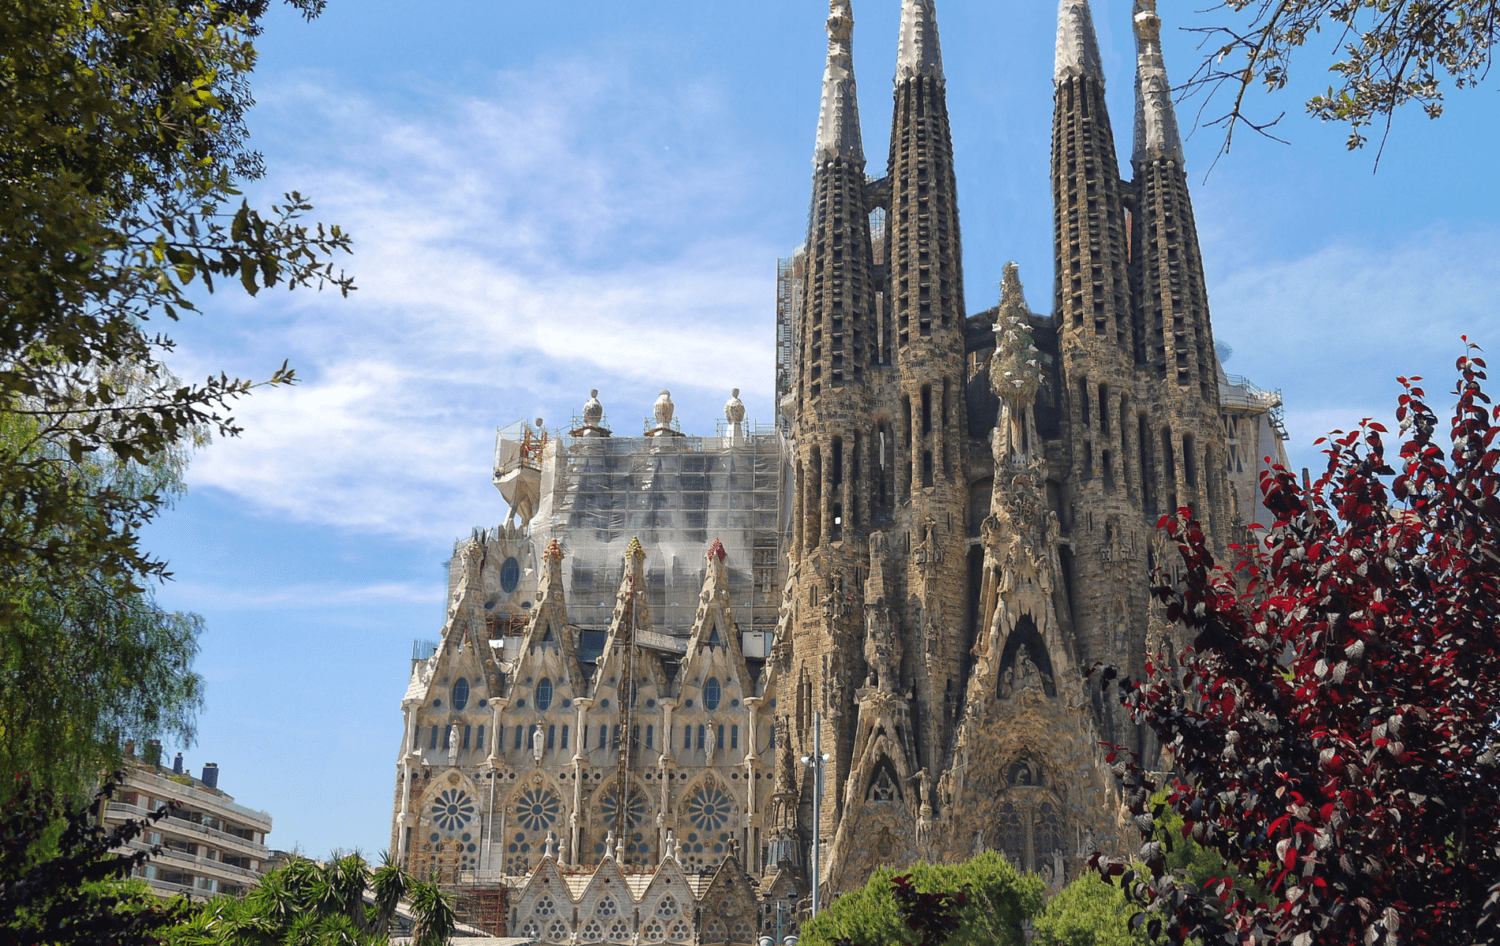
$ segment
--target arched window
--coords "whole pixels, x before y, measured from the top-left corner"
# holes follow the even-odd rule
[[[534,696],[534,703],[537,710],[543,712],[549,709],[553,698],[553,685],[550,678],[543,678],[535,685]]]
[[[451,702],[452,708],[456,711],[461,711],[466,707],[470,693],[470,686],[468,682],[465,678],[459,678],[453,685],[451,693]]]
[[[712,711],[717,710],[721,702],[722,692],[720,681],[716,678],[709,678],[704,687],[703,695],[704,705],[707,710]]]
[[[520,565],[516,557],[507,557],[502,564],[500,572],[500,581],[502,589],[506,594],[514,593],[519,583],[520,577]]]

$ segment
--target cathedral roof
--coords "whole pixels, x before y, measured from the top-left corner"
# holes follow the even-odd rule
[[[897,69],[896,78],[898,82],[917,76],[931,76],[941,84],[944,80],[940,43],[934,4],[934,0],[903,0],[899,40]]]
[[[1162,157],[1173,159],[1180,164],[1183,159],[1181,140],[1160,44],[1160,20],[1156,13],[1156,0],[1136,0],[1134,22],[1137,45],[1136,106],[1133,161],[1146,162]]]
[[[828,58],[825,71],[815,156],[815,166],[836,156],[858,162],[864,162],[852,54],[852,35],[854,23],[849,0],[831,0],[827,29],[829,37]]]
[[[1059,8],[1055,60],[1055,82],[1076,75],[1088,75],[1103,83],[1102,65],[1088,0],[1061,0]]]

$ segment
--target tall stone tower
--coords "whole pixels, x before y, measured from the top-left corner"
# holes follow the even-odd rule
[[[832,0],[827,25],[829,42],[814,160],[813,193],[806,244],[807,272],[803,308],[797,330],[797,407],[793,427],[795,488],[790,597],[797,616],[783,681],[782,719],[801,753],[812,751],[814,718],[821,720],[823,749],[833,756],[827,776],[830,785],[840,782],[848,764],[852,667],[862,635],[863,591],[858,576],[868,559],[867,540],[872,510],[875,435],[868,420],[873,402],[877,356],[874,277],[866,179],[852,57],[853,14],[848,0]],[[801,787],[798,819],[804,826],[819,818],[830,835],[839,813],[833,793],[816,813],[809,771],[793,776]]]
[[[1160,23],[1153,0],[1136,0],[1134,22],[1138,53],[1136,115],[1133,158],[1134,200],[1132,277],[1138,354],[1144,381],[1158,397],[1156,449],[1142,452],[1149,462],[1157,452],[1161,461],[1144,476],[1143,503],[1149,515],[1190,505],[1222,548],[1228,537],[1228,503],[1217,370],[1203,266],[1176,120],[1160,46]],[[1143,440],[1153,431],[1141,430]]]
[[[1134,667],[1142,643],[1148,599],[1143,570],[1133,556],[1144,548],[1147,531],[1128,445],[1138,402],[1135,331],[1131,316],[1125,184],[1121,181],[1111,125],[1105,103],[1105,85],[1089,6],[1086,0],[1065,0],[1060,4],[1056,52],[1052,174],[1054,203],[1055,305],[1065,386],[1067,469],[1063,526],[1072,536],[1061,557],[1065,576],[1071,581],[1078,657],[1084,668],[1101,661]],[[1116,701],[1096,685],[1092,695],[1105,740],[1123,741],[1127,729]]]
[[[893,540],[898,543],[903,638],[910,644],[910,673],[916,696],[917,764],[935,772],[943,762],[962,692],[965,532],[968,489],[965,477],[965,313],[961,242],[952,144],[934,0],[903,0],[899,39],[889,163],[889,310],[893,317],[896,412],[900,427],[897,443],[898,498],[903,503]]]

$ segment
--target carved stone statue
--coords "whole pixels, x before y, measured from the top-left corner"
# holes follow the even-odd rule
[[[731,397],[725,404],[725,417],[733,432],[737,434],[741,432],[746,413],[745,405],[739,398],[740,389],[734,388]]]
[[[544,751],[544,734],[542,725],[539,722],[534,728],[532,735],[532,749],[534,760],[537,765],[541,764]]]
[[[879,688],[882,692],[895,694],[899,684],[901,660],[900,643],[891,621],[889,609],[881,599],[867,609],[867,634],[865,646],[865,658],[869,671],[866,685]]]
[[[583,423],[587,427],[598,428],[601,424],[603,418],[604,410],[602,403],[598,400],[598,389],[591,389],[589,400],[585,403],[582,414]]]
[[[711,761],[717,748],[716,741],[716,729],[712,718],[709,718],[705,726],[704,741],[706,756]]]
[[[447,753],[449,765],[456,765],[459,748],[459,728],[457,724],[453,724],[450,728],[448,735],[448,749]]]
[[[675,411],[675,406],[671,398],[669,390],[663,389],[653,407],[654,417],[658,428],[666,428],[671,424]]]

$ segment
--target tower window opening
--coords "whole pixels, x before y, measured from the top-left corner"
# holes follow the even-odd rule
[[[930,488],[934,486],[934,465],[932,452],[929,450],[923,452],[923,462],[922,485],[926,488]]]
[[[831,486],[835,489],[843,485],[843,457],[844,453],[842,437],[833,437],[831,453]]]
[[[1101,456],[1101,461],[1103,477],[1103,485],[1106,493],[1113,493],[1115,489],[1115,481],[1112,463],[1111,451],[1103,450]]]
[[[1094,471],[1092,445],[1092,441],[1084,441],[1083,448],[1083,461],[1082,480],[1087,481],[1092,479]]]
[[[924,385],[921,390],[921,431],[924,436],[930,433],[932,428],[931,385]]]
[[[1197,487],[1197,475],[1194,437],[1190,434],[1185,434],[1183,438],[1183,467],[1184,477],[1188,486]]]
[[[1110,435],[1109,414],[1109,388],[1107,384],[1100,384],[1098,396],[1100,431],[1106,437]]]
[[[1092,426],[1092,412],[1090,406],[1089,384],[1086,378],[1080,381],[1079,390],[1080,403],[1079,404],[1079,411],[1085,427]]]

